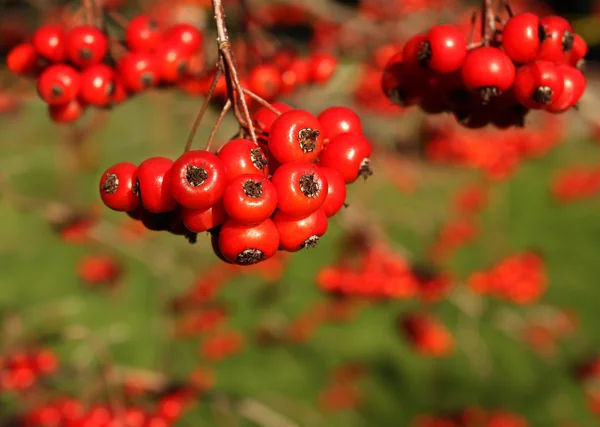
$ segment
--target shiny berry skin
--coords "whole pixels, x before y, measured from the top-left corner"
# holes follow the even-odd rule
[[[156,85],[159,80],[159,68],[156,59],[152,54],[140,52],[133,52],[126,54],[120,58],[117,66],[120,80],[127,90],[133,92],[139,92]]]
[[[359,116],[352,110],[346,107],[337,106],[333,106],[322,111],[318,116],[318,118],[324,138],[326,142],[340,134],[350,132],[362,133],[362,124]]]
[[[309,78],[312,82],[319,84],[323,84],[329,81],[337,69],[338,61],[335,55],[323,53],[321,54],[311,54],[308,60]]]
[[[180,214],[183,222],[187,229],[193,232],[199,233],[208,231],[216,227],[222,225],[226,220],[228,218],[221,200],[214,205],[206,209],[190,209],[183,207],[180,210]]]
[[[257,128],[265,133],[269,133],[273,123],[279,116],[275,113],[269,109],[263,106],[253,113],[251,117]],[[281,113],[293,110],[293,108],[288,105],[280,103],[273,103],[272,106]]]
[[[506,54],[514,61],[518,63],[526,63],[534,61],[538,58],[544,33],[538,16],[532,13],[520,13],[508,19],[502,33],[502,46]]]
[[[564,87],[564,80],[562,75],[555,64],[551,62],[540,60],[520,67],[517,71],[513,88],[513,91],[516,98],[523,106],[529,109],[541,109],[554,103],[560,96]]]
[[[37,83],[37,90],[40,97],[49,105],[56,105],[65,104],[73,100],[78,96],[80,88],[80,74],[76,69],[68,65],[60,64],[55,64],[45,69],[39,77]]]
[[[85,111],[87,106],[77,98],[76,98],[64,104],[52,105],[48,105],[48,113],[52,121],[65,124],[74,122],[80,118]]]
[[[540,19],[540,23],[543,27],[544,37],[538,59],[546,60],[557,63],[567,63],[569,59],[569,54],[573,47],[574,39],[572,26],[567,20],[559,16],[548,16]]]
[[[311,214],[320,208],[326,200],[328,188],[328,184],[324,174],[320,170],[320,168],[308,162],[296,161],[282,164],[273,175],[271,180],[277,191],[278,204],[277,205],[278,209],[291,216],[302,217]]]
[[[344,205],[345,203],[347,191],[344,179],[340,172],[332,168],[320,167],[320,172],[327,178],[328,188],[327,196],[321,208],[325,214],[327,218],[334,216]]]
[[[230,181],[240,175],[247,174],[261,174],[266,177],[268,173],[268,162],[263,150],[251,141],[244,139],[233,139],[222,146],[217,154],[223,165],[225,170],[226,180]]]
[[[223,205],[228,216],[241,224],[257,224],[269,218],[274,212],[277,207],[277,192],[274,184],[263,176],[254,174],[246,174],[237,177],[230,181],[225,190],[223,197]]]
[[[392,64],[399,63],[403,63],[405,68],[412,70],[418,70],[425,65],[425,60],[427,56],[429,47],[428,46],[428,34],[423,33],[412,36],[403,46],[402,53],[395,54],[388,62],[387,68]]]
[[[262,64],[252,68],[248,76],[248,88],[257,95],[266,100],[271,101],[276,98],[280,91],[282,83],[280,71],[275,66],[268,64]]]
[[[233,220],[229,219],[222,226],[219,232],[218,243],[220,252],[229,262],[240,265],[251,265],[265,260],[273,256],[277,252],[279,245],[279,236],[277,228],[270,218],[257,225],[246,225],[240,224]]]
[[[104,64],[97,64],[89,67],[82,71],[81,76],[80,98],[86,103],[98,107],[105,107],[111,104],[115,91],[115,72],[113,68]]]
[[[174,25],[168,29],[164,37],[165,41],[180,45],[189,56],[197,53],[202,49],[203,43],[203,34],[195,26],[185,23],[180,23]]]
[[[182,46],[176,43],[170,42],[164,42],[159,45],[154,53],[159,79],[163,82],[170,83],[174,83],[187,73],[189,64],[190,56]]]
[[[175,161],[171,170],[170,188],[172,195],[181,206],[191,209],[205,209],[211,207],[220,200],[223,195],[227,182],[224,165],[216,155],[204,150],[193,150],[187,152],[182,155]]]
[[[440,73],[448,73],[459,69],[464,61],[467,54],[467,44],[465,36],[462,30],[456,27],[449,25],[441,24],[433,27],[427,34],[426,44],[427,43],[426,51],[422,53],[424,60],[429,68]]]
[[[6,59],[7,66],[10,71],[15,74],[22,75],[27,74],[35,70],[39,57],[37,51],[31,43],[22,43],[12,48],[9,52]]]
[[[466,88],[470,90],[479,91],[483,101],[488,101],[493,96],[497,96],[511,87],[515,78],[515,66],[508,56],[500,49],[492,47],[481,47],[473,50],[468,54],[461,69],[461,77]]]
[[[369,165],[372,152],[372,146],[369,140],[361,134],[355,133],[346,133],[339,135],[330,141],[321,154],[319,164],[322,167],[335,169],[341,174],[346,185],[356,181],[359,176],[363,176],[365,179],[372,174]]]
[[[136,52],[150,52],[156,49],[162,39],[162,34],[160,30],[158,22],[154,19],[146,15],[138,15],[130,21],[125,30],[125,37],[127,44],[131,51]]]
[[[564,88],[560,96],[551,104],[545,109],[548,111],[554,113],[561,113],[566,111],[576,105],[585,91],[586,85],[586,80],[583,74],[575,67],[564,64],[557,66],[558,72],[562,77],[564,82]]]
[[[311,114],[303,110],[292,110],[281,114],[273,123],[271,126],[268,139],[269,150],[277,160],[281,163],[297,160],[312,162],[318,157],[323,147],[323,137],[319,120]]]
[[[103,60],[108,51],[108,38],[101,30],[94,26],[88,25],[79,25],[68,32],[66,39],[66,49],[68,59],[74,64],[82,68],[99,63]]]
[[[169,212],[173,210],[177,207],[177,202],[173,197],[170,190],[170,173],[173,161],[167,158],[161,157],[152,157],[141,162],[136,171],[136,179],[138,190],[142,205],[149,212],[157,214]]]
[[[40,27],[35,31],[32,39],[32,43],[38,55],[52,62],[63,62],[66,58],[66,34],[62,26],[48,24]]]
[[[129,97],[129,93],[122,82],[121,78],[117,74],[113,82],[114,87],[113,92],[112,99],[111,101],[113,105],[122,103],[124,101]]]
[[[279,248],[288,252],[296,252],[305,248],[315,247],[319,240],[325,233],[328,227],[328,222],[324,210],[320,209],[315,212],[303,218],[293,217],[279,211],[273,216],[273,221],[278,231],[280,239],[279,242]]]
[[[99,189],[101,198],[105,205],[113,210],[125,212],[137,209],[140,205],[140,201],[136,187],[135,174],[137,167],[134,163],[122,162],[114,165],[107,169],[101,177]]]
[[[571,52],[569,54],[569,64],[573,66],[578,66],[580,61],[584,59],[587,54],[588,50],[587,44],[583,38],[579,34],[574,34],[573,45]]]

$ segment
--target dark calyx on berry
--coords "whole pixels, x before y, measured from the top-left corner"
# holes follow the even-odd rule
[[[420,64],[424,66],[426,65],[428,60],[430,60],[432,56],[432,52],[431,45],[428,41],[423,41],[419,46],[417,53],[417,58]]]
[[[153,30],[158,30],[159,26],[158,22],[155,20],[149,20],[147,24],[148,28],[152,29]]]
[[[251,180],[247,180],[243,185],[244,192],[246,196],[254,198],[257,198],[262,197],[263,193],[263,187],[262,182]]]
[[[63,95],[63,88],[59,85],[53,85],[51,89],[51,95],[54,97],[59,97]]]
[[[204,168],[192,165],[188,165],[186,171],[186,179],[188,183],[195,187],[203,184],[208,177],[208,172]]]
[[[264,259],[264,253],[257,249],[246,249],[238,254],[236,260],[236,264],[245,266],[250,265],[256,264]]]
[[[315,235],[313,235],[307,239],[301,244],[301,248],[303,249],[308,248],[312,248],[316,247],[319,240],[320,239],[319,236]]]
[[[267,166],[268,162],[267,158],[264,155],[263,151],[260,148],[250,149],[250,158],[254,166],[258,169],[262,171]]]
[[[93,52],[91,49],[87,48],[84,48],[80,50],[79,54],[79,58],[83,60],[89,60],[93,58]]]
[[[143,73],[140,78],[140,81],[143,86],[150,86],[153,84],[154,80],[154,74],[150,72],[145,72],[147,73]]]
[[[540,24],[538,27],[538,39],[542,42],[551,37],[551,35],[547,33],[543,25]]]
[[[370,159],[368,158],[364,158],[360,165],[359,171],[359,175],[363,177],[365,181],[368,177],[369,177],[373,175],[373,171],[370,167]]]
[[[300,189],[305,196],[311,198],[315,197],[319,194],[320,188],[319,183],[315,179],[314,174],[306,174],[301,177],[299,181]]]
[[[300,147],[304,153],[309,153],[315,150],[317,143],[317,139],[320,134],[320,131],[309,128],[304,128],[306,129],[301,129],[298,133],[298,140]]]
[[[489,103],[492,98],[499,95],[501,93],[500,92],[497,87],[491,86],[487,86],[489,87],[484,87],[479,90],[481,98],[483,104],[485,104]]]
[[[547,86],[540,86],[534,91],[532,97],[534,101],[540,104],[549,104],[552,100],[553,92],[551,88]]]
[[[103,191],[108,194],[113,194],[118,190],[119,184],[119,180],[117,175],[115,174],[107,174],[107,178],[102,187]]]
[[[563,35],[562,42],[562,48],[564,53],[568,53],[569,52],[573,49],[574,41],[574,37],[572,33],[570,31],[566,30]]]
[[[177,72],[180,76],[181,75],[185,74],[188,70],[188,64],[185,60],[181,60],[177,65]]]

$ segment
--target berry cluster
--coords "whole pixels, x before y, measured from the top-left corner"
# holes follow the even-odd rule
[[[400,316],[398,323],[398,327],[402,333],[417,352],[423,355],[441,357],[451,354],[454,350],[455,345],[453,336],[443,323],[431,314],[425,313],[411,313]]]
[[[33,407],[23,417],[24,425],[28,427],[46,427],[51,426],[62,427],[79,425],[102,426],[116,425],[169,427],[177,423],[190,403],[191,391],[184,389],[167,393],[154,402],[154,408],[145,408],[133,406],[124,407],[117,411],[110,403],[100,403],[86,408],[83,402],[77,399],[65,397]]]
[[[529,427],[527,420],[520,415],[502,410],[494,410],[490,411],[479,408],[470,408],[454,415],[420,415],[416,417],[410,425],[414,427]]]
[[[568,203],[592,197],[600,192],[600,168],[587,166],[576,166],[560,172],[554,179],[551,186],[552,193],[556,200],[562,203]]]
[[[256,112],[253,118],[262,135],[260,144],[241,138],[230,140],[215,154],[205,150],[187,151],[175,161],[162,157],[149,158],[137,166],[131,163],[119,163],[109,168],[100,179],[100,194],[105,204],[112,209],[126,212],[152,230],[166,230],[195,239],[197,233],[211,231],[214,251],[224,261],[241,265],[251,265],[272,257],[279,249],[290,252],[314,246],[327,229],[328,220],[345,205],[346,185],[371,174],[368,161],[372,151],[371,143],[363,136],[361,120],[353,111],[344,107],[330,107],[316,117],[305,111],[277,104],[282,112],[264,107]]]
[[[480,294],[489,295],[519,304],[531,304],[537,301],[545,291],[547,286],[547,280],[544,262],[540,256],[531,252],[525,252],[507,257],[488,271],[480,271],[472,273],[468,281],[469,285],[473,291]]]
[[[57,357],[53,351],[43,348],[30,351],[21,352],[17,352],[0,359],[0,390],[11,391],[21,391],[29,389],[32,386],[40,379],[52,374],[57,370],[59,362]]]
[[[468,44],[463,30],[456,26],[441,24],[411,38],[405,44],[402,50],[389,60],[382,77],[382,89],[392,102],[405,106],[418,105],[426,113],[433,114],[451,112],[458,122],[470,128],[480,128],[488,124],[504,129],[513,126],[523,126],[525,117],[530,110],[544,110],[553,113],[562,113],[575,106],[585,90],[586,80],[578,68],[587,52],[587,45],[581,37],[573,32],[573,28],[568,21],[559,16],[548,16],[541,18],[531,12],[510,16],[502,28],[488,25],[480,43]]]
[[[116,40],[94,25],[82,24],[67,28],[61,25],[47,24],[38,28],[33,35],[31,41],[15,46],[8,55],[7,62],[9,69],[16,74],[29,76],[36,79],[38,95],[48,106],[50,116],[54,122],[73,122],[80,117],[88,106],[99,108],[109,108],[122,102],[132,95],[157,86],[165,87],[174,85],[188,73],[192,64],[200,59],[203,42],[203,34],[192,25],[181,23],[165,29],[160,28],[155,20],[146,15],[138,15],[130,21],[125,29],[125,43],[127,50]]]

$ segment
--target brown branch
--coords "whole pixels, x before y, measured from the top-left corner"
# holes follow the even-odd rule
[[[190,133],[187,140],[184,150],[185,153],[190,150],[196,133],[204,115],[209,107],[211,98],[214,94],[216,87],[222,75],[221,67],[217,67],[217,70],[211,84],[210,88],[202,106],[195,120]]]
[[[494,34],[495,28],[495,14],[492,5],[492,0],[482,0],[481,22],[481,26],[482,38],[486,46],[488,45]]]
[[[206,151],[210,151],[215,137],[218,130],[222,122],[226,115],[229,111],[232,105],[231,101],[232,100],[228,99],[223,107],[221,112],[214,125],[205,147]]]

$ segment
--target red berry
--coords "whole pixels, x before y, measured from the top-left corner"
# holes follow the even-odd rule
[[[454,26],[441,24],[435,26],[428,32],[423,52],[420,52],[422,60],[426,63],[429,68],[440,73],[448,73],[459,69],[463,63],[467,54],[466,38],[462,30]]]
[[[330,140],[340,134],[350,132],[362,133],[362,124],[359,116],[352,110],[346,107],[334,106],[324,110],[319,114],[318,118],[325,141]]]
[[[129,95],[126,88],[122,82],[121,78],[117,74],[112,84],[114,85],[112,98],[111,100],[112,104],[118,104],[126,100]]]
[[[513,63],[507,55],[502,50],[492,47],[482,47],[473,50],[468,54],[461,69],[461,75],[463,82],[468,89],[480,92],[483,102],[489,101],[491,97],[497,96],[511,87],[515,78],[515,68]]]
[[[280,91],[282,83],[280,71],[275,66],[267,64],[264,64],[253,67],[248,76],[248,88],[257,95],[268,101],[271,101],[276,98]]]
[[[6,60],[9,71],[13,73],[21,75],[29,73],[35,70],[39,58],[36,50],[31,43],[22,43],[12,48],[8,54]]]
[[[185,153],[176,160],[171,170],[170,189],[172,195],[181,206],[191,209],[206,209],[212,206],[220,200],[223,195],[227,182],[224,165],[216,155],[204,150],[193,150]]]
[[[430,87],[430,80],[431,76],[428,70],[419,69],[409,63],[403,61],[403,54],[399,53],[390,59],[384,70],[382,75],[381,86],[383,91],[386,96],[393,104],[401,106],[409,106],[417,104]]]
[[[40,97],[49,105],[55,105],[66,104],[74,99],[78,96],[80,88],[80,76],[77,70],[70,66],[62,64],[55,64],[45,69],[39,77],[37,83],[37,90]]]
[[[159,80],[159,70],[157,62],[154,56],[148,53],[138,52],[132,52],[124,55],[117,64],[120,80],[127,90],[134,92],[139,92],[157,84]]]
[[[124,212],[133,211],[140,206],[140,201],[135,180],[137,167],[134,163],[122,162],[114,165],[105,171],[100,180],[100,195],[105,205],[111,209]]]
[[[526,63],[534,61],[539,55],[544,32],[538,16],[532,13],[522,13],[509,18],[504,27],[502,34],[502,46],[506,54],[514,61],[520,63]]]
[[[327,230],[328,224],[327,217],[321,208],[313,213],[303,218],[293,217],[279,211],[273,216],[273,221],[279,233],[280,238],[279,245],[280,249],[290,252],[295,252],[308,247],[314,247]]]
[[[548,16],[540,19],[540,23],[543,28],[543,39],[538,59],[546,60],[557,63],[567,63],[569,59],[569,53],[572,50],[574,41],[573,28],[567,20],[559,16]]]
[[[190,56],[187,52],[184,46],[173,42],[164,42],[159,45],[155,53],[155,58],[158,74],[161,81],[169,83],[174,83],[187,73],[189,64]]]
[[[143,206],[148,212],[157,214],[169,212],[173,210],[177,207],[177,202],[173,197],[170,190],[170,171],[173,164],[172,160],[162,157],[153,157],[143,161],[138,167],[136,171],[136,176],[138,191]]]
[[[104,58],[108,51],[108,38],[101,30],[94,26],[88,25],[81,25],[72,29],[68,34],[66,40],[66,49],[69,60],[74,64],[80,67],[87,67],[94,64],[100,63]]]
[[[334,169],[325,167],[321,167],[320,172],[327,178],[328,188],[327,196],[321,208],[328,218],[333,216],[344,206],[347,192],[346,185],[343,177],[340,172]]]
[[[584,59],[587,54],[588,48],[587,44],[583,38],[579,34],[574,34],[573,45],[572,49],[569,54],[569,61],[570,65],[574,66],[578,66],[580,61]]]
[[[252,174],[254,175],[246,174],[237,177],[230,181],[225,190],[223,197],[223,205],[228,216],[241,224],[257,224],[265,220],[271,216],[277,207],[277,192],[274,184],[262,175]]]
[[[115,74],[114,69],[107,65],[103,64],[96,64],[85,69],[81,74],[81,79],[80,98],[86,103],[98,107],[107,107],[113,100],[115,92]]]
[[[564,87],[564,80],[556,65],[552,62],[540,60],[520,67],[517,71],[513,89],[516,99],[525,107],[531,109],[540,109],[552,104],[560,97]]]
[[[297,161],[282,164],[272,177],[272,182],[277,191],[278,204],[277,205],[278,209],[289,215],[297,217],[303,217],[312,213],[321,207],[326,200],[328,188],[328,184],[324,175],[317,166],[307,162]]]
[[[220,230],[218,239],[219,249],[224,258],[235,264],[242,265],[251,265],[265,260],[275,255],[279,246],[279,235],[276,227],[272,220],[268,219],[257,225],[242,225],[230,219],[223,224]]]
[[[294,58],[286,68],[281,71],[281,94],[287,94],[292,93],[295,89],[308,83],[310,76],[310,72],[309,63],[303,58]]]
[[[132,52],[150,52],[156,49],[162,38],[162,34],[157,21],[146,15],[138,15],[130,21],[125,30],[125,36],[127,44]]]
[[[77,120],[82,116],[86,109],[86,105],[77,98],[72,100],[65,104],[48,105],[48,112],[52,120],[57,123],[71,123]]]
[[[224,223],[227,217],[222,201],[219,201],[214,205],[206,209],[190,209],[183,207],[181,208],[180,213],[183,222],[187,229],[193,232],[199,233],[208,231]]]
[[[334,55],[325,53],[321,54],[314,54],[309,57],[308,66],[310,74],[309,77],[312,82],[320,84],[328,82],[337,69],[338,61]]]
[[[372,174],[369,164],[372,151],[372,146],[369,140],[362,135],[357,133],[348,133],[338,135],[327,144],[320,157],[320,166],[337,170],[342,176],[346,184],[354,182],[359,176],[363,176],[365,179]]]
[[[195,26],[185,23],[180,23],[171,27],[165,34],[165,40],[180,45],[189,56],[197,53],[202,49],[203,43],[203,34]]]
[[[37,53],[42,57],[52,62],[63,62],[66,58],[66,35],[64,30],[61,26],[48,24],[40,27],[36,30],[33,36],[32,43]]]
[[[279,116],[268,108],[263,106],[256,111],[252,116],[253,121],[257,127],[259,129],[265,133],[269,133],[273,123]],[[294,109],[286,104],[279,103],[273,103],[272,106],[281,113],[283,113]]]
[[[267,176],[268,170],[267,166],[268,162],[262,149],[251,141],[244,139],[233,139],[221,147],[217,154],[217,156],[221,161],[225,169],[226,179],[228,182],[240,175],[247,174],[260,174]]]
[[[301,160],[311,162],[316,160],[323,147],[323,136],[320,130],[321,125],[316,117],[309,113],[303,110],[293,110],[282,113],[274,122],[271,127],[268,140],[269,150],[277,160],[281,163],[297,160]]]
[[[401,53],[394,55],[388,62],[386,68],[393,64],[402,62],[406,68],[414,71],[420,69],[427,55],[428,45],[428,38],[427,34],[423,33],[412,36],[404,45]]]
[[[583,74],[575,67],[564,64],[557,66],[558,72],[562,77],[564,82],[564,88],[560,96],[551,104],[545,110],[555,113],[561,113],[575,106],[585,91],[586,85],[586,80]]]

